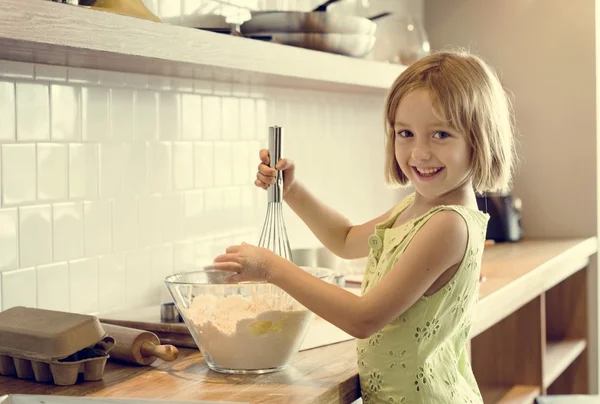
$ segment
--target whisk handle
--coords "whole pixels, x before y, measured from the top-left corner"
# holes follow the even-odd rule
[[[269,129],[269,145],[270,167],[274,168],[281,158],[282,140],[282,127],[278,126],[271,126]],[[268,188],[268,202],[281,202],[283,195],[283,176],[281,172],[277,170],[276,177],[276,182]]]

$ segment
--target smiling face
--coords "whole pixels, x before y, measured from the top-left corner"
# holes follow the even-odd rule
[[[417,193],[429,200],[434,200],[471,186],[469,178],[471,149],[466,135],[454,129],[434,107],[430,92],[426,89],[416,89],[411,91],[402,98],[396,110],[394,122],[395,144],[395,156],[397,164],[402,172],[414,186]]]

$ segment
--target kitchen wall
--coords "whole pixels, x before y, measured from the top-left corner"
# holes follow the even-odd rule
[[[566,8],[561,0],[529,1],[525,2],[516,0],[486,4],[473,0],[450,2],[443,0],[426,0],[425,5],[425,20],[433,49],[454,45],[468,47],[488,60],[499,72],[504,83],[514,96],[514,103],[518,132],[520,165],[516,175],[513,193],[523,200],[522,221],[526,237],[589,237],[598,235],[598,210],[600,206],[599,188],[598,95],[598,1],[592,0],[573,2]],[[597,270],[597,259],[593,256],[589,273],[589,311],[590,337],[588,344],[591,367],[590,385],[593,392],[600,386],[598,335],[598,321],[600,310],[598,292],[600,286]]]
[[[165,275],[191,269],[197,263],[205,262],[230,244],[245,241],[256,244],[265,213],[267,193],[253,186],[260,148],[267,146],[268,125],[284,126],[284,154],[297,161],[299,177],[324,200],[341,210],[355,221],[367,220],[390,208],[398,196],[383,184],[382,95],[333,94],[277,88],[267,88],[37,65],[0,61],[0,298],[2,310],[18,305],[91,313],[158,301]],[[285,217],[293,246],[314,245],[315,240],[288,208]]]

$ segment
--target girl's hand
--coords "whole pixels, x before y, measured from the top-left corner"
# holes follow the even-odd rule
[[[283,175],[283,196],[285,197],[289,191],[293,186],[295,179],[294,170],[295,172],[295,166],[293,161],[288,159],[281,159],[277,164],[275,170],[269,166],[270,160],[269,151],[265,149],[259,151],[259,154],[261,162],[258,167],[257,178],[255,181],[255,185],[266,190],[270,185],[275,183],[277,170],[281,170]]]
[[[226,249],[226,253],[216,257],[213,264],[214,269],[229,271],[236,274],[228,278],[227,281],[232,283],[249,281],[258,282],[269,282],[272,275],[271,271],[278,256],[271,251],[264,248],[242,243],[241,245],[231,246]]]

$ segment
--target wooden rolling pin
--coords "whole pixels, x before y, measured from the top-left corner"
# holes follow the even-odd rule
[[[159,358],[166,361],[172,361],[177,359],[179,353],[177,348],[171,345],[160,345],[160,340],[155,334],[147,331],[124,327],[105,323],[101,323],[105,331],[116,340],[115,344],[109,353],[110,357],[119,360],[135,364],[144,365],[149,365]]]

